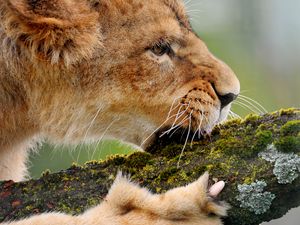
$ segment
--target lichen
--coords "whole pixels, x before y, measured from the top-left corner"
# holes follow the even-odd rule
[[[269,162],[274,163],[274,167],[273,172],[277,179],[279,184],[286,184],[291,183],[299,176],[300,170],[300,157],[297,155],[293,153],[285,153],[279,152],[273,144],[272,144],[267,147],[266,151],[259,153],[259,156],[265,160]]]
[[[275,195],[269,192],[263,192],[265,187],[267,186],[266,182],[264,181],[257,181],[253,183],[252,182],[249,186],[248,184],[238,185],[238,187],[239,195],[235,198],[241,203],[239,207],[245,208],[252,212],[253,212],[258,215],[267,212],[270,208],[271,204],[275,197]]]

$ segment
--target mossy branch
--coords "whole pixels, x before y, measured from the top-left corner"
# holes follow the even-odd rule
[[[139,152],[125,156],[114,156],[102,162],[91,162],[82,167],[73,165],[70,169],[53,174],[46,173],[39,179],[21,183],[5,182],[0,183],[0,221],[22,218],[31,215],[48,211],[61,211],[74,214],[81,213],[86,209],[101,202],[113,181],[118,170],[124,171],[130,174],[133,180],[155,192],[159,193],[174,187],[184,185],[196,179],[205,171],[210,171],[211,177],[217,179],[226,181],[227,185],[220,198],[230,203],[232,207],[229,213],[229,217],[225,219],[225,224],[236,225],[257,225],[262,222],[281,217],[290,209],[300,205],[300,110],[294,109],[280,111],[262,116],[251,115],[242,120],[234,120],[216,128],[210,136],[193,142],[192,147],[188,144],[182,156],[179,169],[177,166],[180,154],[183,146],[180,142],[181,134],[171,138],[157,139],[156,143],[148,148],[148,153]]]

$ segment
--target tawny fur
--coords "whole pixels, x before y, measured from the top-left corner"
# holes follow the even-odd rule
[[[205,115],[205,120],[200,122],[195,119],[191,125],[193,129],[199,127],[204,131],[208,131],[227,116],[230,104],[222,109],[219,96],[231,93],[238,95],[240,86],[237,78],[228,66],[213,56],[204,44],[191,29],[182,2],[175,0],[87,0],[81,1],[69,0],[0,0],[0,7],[0,180],[22,181],[27,174],[26,163],[28,153],[36,141],[45,139],[56,144],[78,144],[84,142],[97,141],[102,138],[118,139],[145,148],[151,141],[150,135],[157,127],[173,125],[174,118],[166,118],[174,102],[188,105],[189,109],[184,113],[194,118]],[[152,47],[168,42],[173,53],[160,55],[154,53]],[[184,127],[190,125],[185,122],[180,125]]]

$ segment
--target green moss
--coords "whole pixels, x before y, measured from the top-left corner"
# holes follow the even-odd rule
[[[108,156],[104,162],[105,164],[114,165],[116,166],[123,165],[126,161],[125,157],[122,155],[115,155],[111,156]]]
[[[51,172],[49,169],[45,169],[47,170],[43,171],[41,175],[42,177],[45,176],[49,175]]]
[[[59,210],[60,211],[62,211],[66,213],[70,214],[74,213],[74,210],[68,205],[64,203],[60,202],[57,207]]]
[[[299,114],[300,111],[297,109],[293,108],[289,108],[287,109],[280,109],[279,112],[279,116],[290,115],[292,115],[298,112]]]
[[[245,182],[243,183],[249,185],[255,181],[255,179],[254,181],[252,177],[245,177],[243,182]]]
[[[173,183],[173,185],[177,183],[178,183],[178,181],[182,182],[183,181],[190,181],[190,179],[188,175],[187,175],[185,171],[182,170],[178,172],[174,168],[172,172],[174,174],[168,177],[170,178],[167,179],[167,183],[172,185]],[[163,174],[166,175],[166,174],[167,173]]]
[[[213,161],[215,160],[210,160],[210,162],[214,162],[210,164],[206,164],[198,167],[200,168],[195,170],[199,171],[198,174],[202,174],[207,171],[208,172],[212,174],[224,174],[228,173],[234,168],[233,163],[234,165],[234,160],[231,160],[231,158],[223,157],[224,158]]]
[[[164,181],[169,181],[174,180],[174,174],[176,177],[176,173],[180,170],[175,166],[167,168],[161,172],[158,178],[159,180]]]
[[[126,167],[140,169],[147,165],[151,164],[152,155],[148,153],[142,152],[136,152],[134,153],[129,155],[127,158],[125,165]]]
[[[283,137],[278,140],[274,142],[275,147],[280,151],[283,152],[294,152],[300,149],[300,136],[295,136],[297,137],[291,136],[285,136],[287,137]]]
[[[213,147],[207,157],[210,159],[215,160],[223,157],[225,151],[224,150],[222,147],[223,146],[215,146],[217,147]]]
[[[29,205],[24,208],[26,209],[24,210],[31,211],[35,208],[31,205]]]
[[[87,201],[87,204],[90,206],[95,206],[100,203],[100,200],[98,199],[93,198],[89,198]]]
[[[243,180],[243,184],[250,184],[256,181],[261,175],[266,173],[270,168],[271,167],[267,164],[263,163],[258,166],[256,165],[251,165],[251,168],[248,164],[249,168],[249,172],[248,172],[246,177]]]
[[[153,165],[147,165],[142,169],[146,172],[153,172],[155,169]]]
[[[271,142],[272,144],[273,136],[273,135],[271,131],[269,130],[264,130],[258,129],[255,134],[255,141],[252,147],[252,150],[253,154],[257,154],[261,151],[265,149]]]
[[[268,144],[272,143],[273,137],[272,129],[270,124],[262,124],[256,129],[256,125],[258,118],[262,118],[252,114],[246,118],[244,122],[246,126],[233,129],[227,129],[221,130],[221,138],[215,142],[210,155],[211,158],[223,157],[223,155],[232,155],[236,154],[243,158],[249,158],[264,150],[268,145]],[[255,132],[253,136],[253,131]]]
[[[205,166],[206,168],[202,171],[206,171],[211,172],[215,167],[215,165],[211,164],[209,164]]]
[[[226,122],[226,126],[230,127],[231,126],[236,126],[242,123],[244,121],[241,119],[235,118],[237,119],[231,119],[227,121]]]
[[[86,166],[89,167],[87,166],[97,165],[102,162],[98,160],[91,160],[84,163],[85,168]]]
[[[234,154],[239,151],[242,145],[241,141],[239,140],[235,137],[230,137],[226,138],[225,140],[225,138],[218,140],[215,144],[214,151],[212,151],[210,155],[213,155],[214,158],[216,155],[216,153],[230,155]]]
[[[257,140],[257,142],[262,143],[260,144],[266,145],[270,143],[271,143],[272,139],[272,132],[268,130],[264,131],[260,131],[256,132],[255,137]]]
[[[178,156],[179,153],[180,155],[181,150],[183,147],[183,145],[179,144],[170,144],[161,149],[160,154],[161,155],[165,156],[166,157],[170,158]]]
[[[256,123],[258,119],[259,120],[261,117],[259,115],[255,114],[250,114],[246,116],[242,122],[247,124],[248,123]]]
[[[289,121],[281,127],[280,131],[281,133],[281,135],[297,135],[300,131],[300,120],[292,120],[294,121]]]

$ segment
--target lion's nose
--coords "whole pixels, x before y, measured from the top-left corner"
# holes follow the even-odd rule
[[[218,97],[221,103],[221,109],[222,109],[233,101],[238,97],[238,95],[231,93],[224,95],[218,95]]]
[[[239,94],[237,94],[230,92],[226,94],[221,94],[217,89],[213,83],[212,86],[216,94],[220,101],[221,105],[221,110],[236,99],[237,98]]]
[[[219,73],[217,77],[212,83],[214,90],[220,101],[221,105],[221,109],[222,109],[228,105],[237,98],[240,92],[240,85],[239,81],[234,73],[229,66],[228,66],[223,62],[222,61],[215,58],[216,62],[216,68],[218,68]]]

